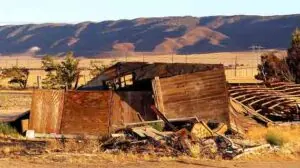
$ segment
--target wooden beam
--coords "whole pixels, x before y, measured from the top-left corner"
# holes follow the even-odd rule
[[[268,96],[270,97],[266,97],[262,98],[250,103],[250,104],[247,105],[251,106],[252,106],[252,105],[257,103],[261,101],[265,101],[264,100],[276,98],[275,96]]]
[[[269,104],[273,103],[277,101],[284,100],[286,100],[286,98],[283,98],[279,97],[273,100],[268,101],[262,104],[261,106],[263,107]]]
[[[278,106],[281,105],[289,103],[296,102],[293,100],[285,100],[287,101],[283,101],[273,105],[267,108],[272,109],[273,109]]]
[[[268,95],[262,95],[259,93],[254,94],[256,95],[260,95],[258,96],[253,96],[248,98],[241,101],[239,102],[243,103],[250,100],[257,98],[266,97],[270,96]]]
[[[160,81],[159,77],[155,77],[152,81],[152,87],[154,96],[155,104],[158,110],[160,110],[163,114],[164,112],[164,105],[162,92],[161,88]]]
[[[233,98],[230,99],[232,100],[243,107],[248,113],[254,116],[262,121],[266,123],[267,126],[270,122],[272,125],[273,121],[262,115],[258,113],[253,109],[252,109],[249,107],[241,103],[235,99]]]
[[[300,86],[296,86],[298,87],[293,87],[282,90],[279,90],[277,91],[284,92],[291,90],[300,89]]]
[[[177,129],[174,125],[170,123],[166,117],[153,105],[152,104],[151,109],[166,123],[173,131],[177,131]]]
[[[247,93],[233,98],[237,99],[247,96],[260,95],[261,95],[261,93],[254,92],[248,93]],[[262,96],[263,96],[263,95],[262,94]]]

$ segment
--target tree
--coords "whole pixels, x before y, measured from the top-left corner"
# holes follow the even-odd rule
[[[103,61],[97,61],[95,60],[93,61],[94,60],[90,61],[90,75],[93,77],[95,77],[99,75],[106,67],[103,63]]]
[[[1,76],[1,78],[7,78],[11,79],[9,81],[10,84],[18,84],[21,89],[25,89],[26,88],[29,74],[29,69],[21,67],[14,66],[14,67],[7,69],[3,70]]]
[[[67,90],[72,88],[72,83],[79,80],[78,79],[80,74],[80,71],[78,67],[79,63],[79,60],[75,59],[72,52],[68,52],[65,58],[58,67],[57,71],[57,75],[60,84],[65,86]]]
[[[300,30],[298,28],[293,32],[292,37],[291,46],[288,50],[287,64],[288,64],[290,71],[294,74],[296,83],[300,83]]]
[[[77,81],[78,81],[80,72],[79,67],[78,69],[79,61],[75,59],[72,52],[69,52],[61,63],[55,63],[53,57],[49,56],[44,57],[42,61],[43,67],[46,72],[47,72],[46,77],[43,81],[43,83],[44,87],[54,89],[61,88],[72,89],[72,84]]]
[[[62,87],[59,85],[59,81],[57,76],[56,73],[57,70],[59,65],[55,63],[55,62],[52,56],[48,55],[44,57],[43,56],[42,63],[42,68],[46,71],[46,75],[45,79],[43,79],[42,83],[44,88],[51,89],[56,89]]]
[[[279,58],[276,54],[276,52],[267,52],[269,53],[264,53],[261,57],[261,62],[263,62],[259,65],[258,66],[258,74],[254,77],[259,80],[264,80],[265,82],[269,82],[288,81],[294,81],[294,77],[290,71],[288,66],[285,58]]]

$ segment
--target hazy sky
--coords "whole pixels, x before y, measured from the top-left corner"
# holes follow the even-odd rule
[[[268,15],[291,14],[300,13],[300,0],[0,0],[0,24],[40,23],[45,22],[62,22],[75,23],[85,21],[97,21],[123,19],[131,19],[139,17],[181,16],[186,15],[198,16],[221,15],[249,14],[256,15]]]

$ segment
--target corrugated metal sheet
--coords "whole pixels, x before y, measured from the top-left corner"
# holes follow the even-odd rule
[[[151,120],[156,119],[156,115],[152,111],[150,107],[153,103],[151,92],[134,92],[136,91],[126,92],[100,91],[70,91],[66,92],[62,91],[36,90],[33,94],[32,108],[30,115],[30,129],[32,129],[39,133],[51,133],[74,134],[105,135],[126,123],[137,122],[143,120]]]
[[[228,99],[224,69],[215,70],[202,72],[198,72],[190,74],[174,76],[175,77],[164,78],[153,80],[153,87],[155,92],[156,102],[158,109],[165,113],[166,117],[171,118],[190,117],[197,116],[201,120],[206,120],[210,119],[224,122],[228,122],[228,116],[229,112],[228,103]]]
[[[80,134],[101,135],[107,135],[109,131],[109,115],[110,117],[109,103],[111,92],[112,91],[108,91],[88,92],[69,91],[65,93],[65,97],[63,115],[61,125],[61,134]]]
[[[29,129],[32,129],[36,131],[34,132],[41,133],[59,133],[60,131],[60,124],[63,106],[64,95],[64,91],[50,90],[35,90],[33,93],[32,103],[30,115]]]

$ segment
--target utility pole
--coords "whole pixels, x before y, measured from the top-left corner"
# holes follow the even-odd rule
[[[256,67],[258,67],[260,61],[259,60],[259,56],[261,52],[261,50],[265,47],[258,45],[253,45],[248,48],[252,49],[252,51],[256,57]],[[254,74],[253,72],[252,74]]]
[[[264,47],[259,45],[253,45],[248,48],[252,49],[252,52],[256,55],[257,59],[257,66],[259,63],[259,55],[261,51]]]

